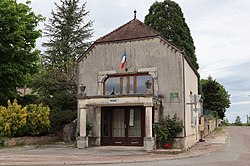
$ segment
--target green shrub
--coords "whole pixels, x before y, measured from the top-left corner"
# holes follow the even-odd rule
[[[92,130],[94,126],[93,122],[91,122],[87,121],[86,124],[86,131],[87,137],[89,135],[91,130]]]
[[[29,94],[28,95],[20,96],[18,96],[17,101],[18,99],[18,103],[24,106],[25,105],[29,105],[31,103],[35,104],[39,104],[38,100],[38,96],[37,95]]]
[[[0,132],[0,147],[4,146],[4,140],[2,132]]]
[[[50,111],[49,107],[45,107],[41,104],[37,105],[35,104],[31,104],[22,108],[22,106],[17,104],[17,100],[14,100],[12,104],[9,100],[7,108],[2,106],[0,106],[0,133],[2,133],[3,137],[23,136],[26,135],[39,135],[47,133],[50,127],[50,123],[49,119]]]
[[[169,117],[171,116],[169,115],[165,117],[157,123],[155,125],[154,132],[156,136],[156,138],[159,148],[165,148],[165,145],[168,144],[172,145],[173,141],[177,134],[181,132],[183,128],[183,124],[181,120],[180,120],[175,114],[173,118]]]
[[[58,111],[52,110],[50,116],[51,126],[52,132],[56,133],[57,132],[61,132],[64,126],[69,123],[76,119],[77,117],[77,113],[76,111],[66,110],[62,110]]]
[[[22,108],[21,105],[18,105],[17,100],[14,100],[12,104],[9,100],[7,108],[1,106],[0,109],[0,132],[5,136],[9,137],[19,135],[21,131],[19,130],[21,129],[25,126],[26,122],[27,113],[27,109],[26,107]]]
[[[50,109],[49,107],[45,107],[41,104],[37,105],[38,104],[29,104],[27,107],[27,121],[25,126],[23,130],[23,134],[28,135],[42,135],[48,133],[48,132],[50,128],[50,122],[49,117],[50,113]]]

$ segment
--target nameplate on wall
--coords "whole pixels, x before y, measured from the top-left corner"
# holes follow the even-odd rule
[[[109,99],[109,103],[118,103],[119,101],[119,99],[113,98],[111,99]]]

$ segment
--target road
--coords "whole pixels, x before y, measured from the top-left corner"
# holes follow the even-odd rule
[[[139,163],[134,163],[114,164],[112,165],[119,166],[126,166],[130,165],[137,166],[156,166],[154,165],[161,166],[214,166],[250,166],[250,127],[242,127],[230,126],[232,127],[227,127],[227,129],[229,136],[229,142],[228,147],[221,151],[210,154],[209,154],[202,156],[172,160],[159,161],[151,162],[143,163],[145,162]]]
[[[229,137],[228,146],[222,150],[211,153],[204,153],[205,151],[210,152],[210,150],[215,148],[221,149],[225,146],[220,141],[220,137],[216,136],[211,140],[217,140],[209,146],[197,146],[191,149],[191,153],[188,152],[178,155],[150,153],[143,151],[141,147],[95,147],[83,149],[78,149],[74,147],[70,147],[67,145],[56,144],[48,145],[38,145],[18,147],[0,149],[0,165],[52,165],[85,165],[87,164],[105,166],[109,165],[114,166],[127,166],[131,165],[136,166],[166,166],[228,166],[250,166],[250,127],[227,127],[227,133]],[[191,154],[196,154],[190,156],[197,156],[195,157],[187,157]],[[119,163],[121,162],[127,162],[125,163]],[[225,139],[225,134],[223,134]],[[200,155],[205,154],[207,155]],[[106,164],[99,164],[104,163]]]

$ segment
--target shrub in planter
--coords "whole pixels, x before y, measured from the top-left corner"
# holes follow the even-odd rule
[[[181,132],[183,128],[183,125],[182,120],[181,120],[176,116],[178,115],[174,115],[174,117],[170,117],[170,115],[169,115],[165,117],[157,123],[155,125],[154,132],[156,136],[156,140],[158,144],[159,148],[166,148],[166,145],[168,145],[168,149],[173,143],[174,139],[175,138],[177,134]]]

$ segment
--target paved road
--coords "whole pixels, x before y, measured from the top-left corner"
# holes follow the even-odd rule
[[[179,154],[163,154],[147,153],[141,149],[142,147],[99,147],[83,149],[78,149],[65,144],[34,146],[30,146],[0,149],[0,165],[81,165],[85,164],[94,165],[98,164],[101,165],[119,165],[117,166],[132,165],[140,166],[149,165],[167,165],[171,166],[175,165],[198,166],[198,165],[207,166],[211,165],[214,166],[219,166],[223,165],[230,166],[238,165],[243,166],[250,166],[250,127],[228,127],[227,131],[229,135],[229,146],[221,151],[216,151],[223,148],[224,146],[226,135],[216,135],[206,142],[195,145],[190,151]],[[189,157],[191,156],[198,156],[196,157]],[[120,163],[125,162],[127,163]],[[105,163],[107,164],[100,164]]]
[[[228,127],[227,129],[229,136],[229,142],[228,146],[224,150],[220,151],[214,153],[201,156],[180,159],[174,160],[169,160],[152,162],[144,163],[119,164],[115,164],[113,165],[121,166],[125,165],[142,166],[146,165],[149,166],[156,166],[154,165],[161,166],[165,165],[170,166],[250,166],[250,127]]]

